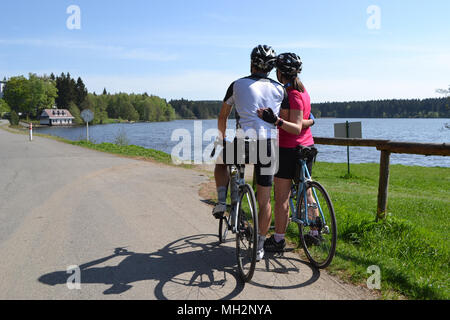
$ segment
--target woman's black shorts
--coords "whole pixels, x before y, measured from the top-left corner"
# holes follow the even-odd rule
[[[274,176],[278,178],[289,179],[294,179],[295,175],[300,171],[297,170],[299,166],[296,155],[297,151],[297,148],[285,148],[279,147],[279,160],[278,164],[279,166],[278,171]],[[312,159],[307,162],[307,167],[310,174],[312,176],[312,171],[313,159]],[[308,147],[313,147],[313,145]]]

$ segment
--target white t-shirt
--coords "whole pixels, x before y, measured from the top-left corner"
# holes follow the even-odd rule
[[[277,128],[272,124],[266,122],[258,117],[257,110],[261,108],[271,108],[277,116],[281,109],[289,109],[289,102],[288,95],[283,85],[265,76],[254,74],[253,75],[236,80],[229,86],[224,101],[227,105],[235,106],[240,118],[240,124],[245,133],[245,135],[252,139],[277,139]]]

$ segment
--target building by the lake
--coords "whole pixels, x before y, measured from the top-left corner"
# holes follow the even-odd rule
[[[4,88],[4,87],[6,83],[6,81],[0,81],[0,98],[3,98]]]
[[[45,109],[42,113],[40,117],[40,124],[42,125],[59,126],[63,126],[72,125],[73,123],[74,118],[71,114],[67,109]]]

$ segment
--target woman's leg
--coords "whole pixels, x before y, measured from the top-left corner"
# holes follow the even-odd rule
[[[316,217],[320,216],[319,215],[319,211],[318,208],[314,208],[310,207],[309,209],[308,207],[308,219],[314,221]],[[315,204],[316,202],[313,196],[311,189],[308,189],[307,192],[307,198],[308,204]]]
[[[319,212],[318,208],[314,208],[310,207],[309,209],[308,207],[308,219],[312,221],[313,221],[319,216]],[[316,202],[313,195],[311,188],[310,187],[307,191],[307,198],[308,204],[315,204]],[[307,164],[309,174],[312,176],[312,172],[313,160],[309,160]],[[311,228],[314,229],[318,229],[316,228]]]
[[[292,180],[280,178],[274,177],[275,199],[275,232],[278,234],[285,234],[288,223],[289,217],[289,199],[291,190]]]

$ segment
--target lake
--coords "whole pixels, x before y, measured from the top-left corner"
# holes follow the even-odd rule
[[[89,126],[89,134],[91,141],[96,143],[109,142],[114,143],[118,137],[126,137],[129,143],[166,152],[170,154],[174,146],[178,145],[180,140],[171,141],[172,134],[178,129],[193,134],[195,126],[195,132],[208,133],[207,129],[217,129],[217,120],[177,120],[169,122],[137,123],[121,123]],[[441,143],[450,143],[450,119],[349,119],[349,122],[362,122],[362,133],[364,139],[386,139],[395,141]],[[391,154],[391,164],[450,167],[450,157],[399,154]],[[76,141],[86,139],[86,127],[44,127],[35,129],[36,132],[53,135]],[[316,161],[342,163],[347,161],[347,148],[343,146],[335,146],[317,145],[319,153]],[[374,147],[350,147],[350,163],[379,163],[380,153]],[[323,118],[316,120],[316,124],[312,128],[313,135],[320,137],[334,137],[334,123],[343,123],[347,119]],[[197,143],[197,149],[192,148],[192,160],[196,152],[204,150],[214,139],[211,139]],[[234,120],[229,120],[227,127],[234,128],[235,124]]]

